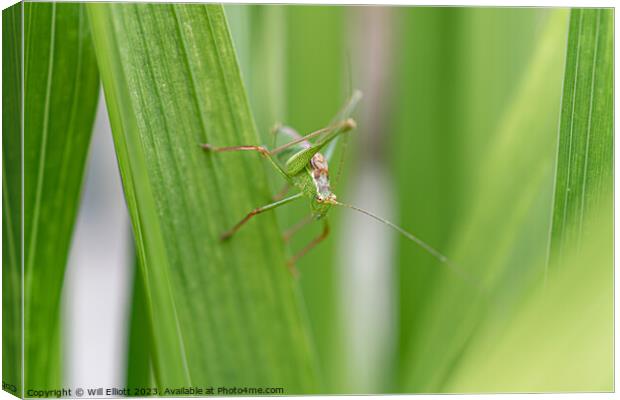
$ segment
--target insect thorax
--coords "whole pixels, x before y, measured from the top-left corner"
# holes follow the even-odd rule
[[[291,182],[309,197],[312,199],[311,204],[313,216],[318,219],[323,217],[332,205],[331,201],[336,201],[336,196],[331,191],[329,178],[329,174],[327,161],[322,154],[316,153],[304,169],[291,178]]]
[[[320,153],[316,153],[310,161],[307,171],[310,175],[316,191],[317,200],[321,202],[333,198],[335,199],[335,195],[331,191],[329,178],[328,163],[324,156]]]
[[[306,170],[314,189],[314,201],[311,202],[311,206],[314,218],[319,219],[324,217],[330,209],[331,205],[330,201],[336,200],[336,196],[332,192],[330,186],[328,164],[324,156],[320,153],[316,153],[312,158]]]

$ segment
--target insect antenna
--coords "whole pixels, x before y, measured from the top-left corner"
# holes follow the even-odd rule
[[[408,239],[415,243],[430,254],[439,261],[447,266],[463,279],[480,289],[482,288],[479,283],[475,281],[458,266],[447,257],[430,245],[416,236],[397,225],[368,211],[353,205],[344,203],[332,199],[331,203],[340,206],[354,210],[370,217],[392,228]]]
[[[344,163],[347,153],[349,139],[349,135],[342,138],[340,154],[336,176],[333,184],[332,185],[333,190],[337,190],[343,170],[344,166]]]
[[[349,135],[345,135],[341,140],[340,149],[340,155],[335,179],[332,185],[333,190],[337,190],[341,178],[344,166],[344,162],[347,155],[348,144],[349,140]],[[348,78],[347,83],[346,93],[353,93],[352,99],[358,94],[353,92],[352,77],[351,54],[349,50],[346,55],[346,74]],[[352,111],[352,109],[348,110],[346,109],[351,107],[349,104],[345,103],[342,110],[339,111],[339,116],[348,111],[350,114]],[[334,142],[334,147],[330,149],[333,153],[336,144]],[[355,104],[352,106],[355,107],[357,101],[360,100],[355,100]],[[331,158],[331,155],[328,156]]]
[[[362,92],[359,90],[355,90],[347,101],[341,109],[336,115],[333,119],[330,125],[337,124],[337,123],[348,119],[359,102],[362,97]],[[328,146],[324,153],[325,157],[329,160],[331,160],[338,142],[338,139],[334,139]]]

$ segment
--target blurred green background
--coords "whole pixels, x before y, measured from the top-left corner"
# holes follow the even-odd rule
[[[336,192],[343,201],[366,207],[393,220],[443,252],[455,262],[461,272],[452,271],[417,246],[361,215],[350,215],[351,210],[335,210],[330,214],[334,235],[299,263],[301,285],[319,357],[325,393],[612,390],[612,303],[611,191],[604,197],[603,218],[592,240],[599,247],[584,264],[582,252],[564,262],[572,277],[558,276],[547,282],[549,238],[553,209],[554,179],[570,10],[535,8],[465,8],[266,6],[226,5],[226,11],[262,142],[270,144],[269,129],[277,120],[306,133],[326,126],[353,88],[361,89],[365,96],[356,114],[360,128],[351,135],[345,154],[344,173]],[[307,212],[307,205],[299,204],[278,212],[281,227],[291,226]],[[582,307],[591,307],[594,294],[602,296],[602,303],[594,308],[596,322],[584,327]],[[291,242],[293,252],[320,232],[318,224]],[[580,305],[568,316],[558,317],[556,306],[564,309],[570,298]],[[601,286],[581,287],[579,281],[586,273]],[[331,171],[338,169],[339,160],[331,162]],[[576,330],[582,335],[562,340]],[[517,342],[508,340],[519,330]]]

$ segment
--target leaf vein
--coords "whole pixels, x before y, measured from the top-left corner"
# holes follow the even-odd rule
[[[581,192],[581,198],[579,222],[579,231],[581,235],[583,224],[583,219],[585,207],[585,198],[587,178],[588,168],[589,154],[592,120],[592,116],[594,101],[594,91],[596,84],[596,71],[597,65],[598,47],[600,28],[601,10],[597,10],[597,19],[595,35],[592,68],[590,94],[589,98],[588,125],[586,135],[586,141],[583,177]]]
[[[37,178],[37,182],[34,207],[29,246],[27,267],[26,269],[27,283],[26,288],[30,288],[33,275],[32,270],[35,260],[39,220],[39,216],[41,208],[41,201],[44,178],[47,142],[49,131],[52,79],[54,67],[55,37],[56,29],[55,25],[56,3],[52,3],[52,9],[50,33],[50,43],[48,69],[44,110],[42,136],[40,147],[40,154]]]
[[[564,206],[561,227],[561,229],[565,229],[568,216],[568,198],[570,191],[572,153],[572,149],[575,118],[575,111],[580,63],[580,59],[583,18],[583,10],[580,10],[578,26],[576,58],[571,104],[571,108],[569,136],[568,150],[566,185],[564,191]],[[560,253],[561,253],[565,243],[566,235],[562,235],[560,241]]]

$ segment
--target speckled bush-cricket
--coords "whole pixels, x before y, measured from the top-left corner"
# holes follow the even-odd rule
[[[356,123],[350,116],[362,96],[361,91],[355,91],[329,126],[303,136],[290,127],[278,125],[273,129],[274,135],[285,135],[292,141],[271,150],[264,146],[252,145],[242,145],[223,147],[217,147],[211,144],[200,144],[203,149],[210,152],[255,151],[266,158],[282,176],[286,181],[285,189],[274,197],[274,202],[252,210],[234,226],[221,235],[222,241],[230,238],[255,215],[271,210],[305,197],[310,199],[311,214],[287,231],[284,235],[285,241],[312,220],[323,220],[323,232],[288,261],[288,265],[293,272],[295,262],[327,237],[329,233],[329,226],[326,216],[332,205],[340,206],[355,210],[389,226],[421,247],[443,263],[452,266],[447,257],[414,235],[395,224],[358,207],[338,201],[330,185],[328,162],[331,158],[338,138],[356,128]],[[289,197],[284,197],[292,186],[299,192]],[[321,151],[326,147],[325,156]]]

